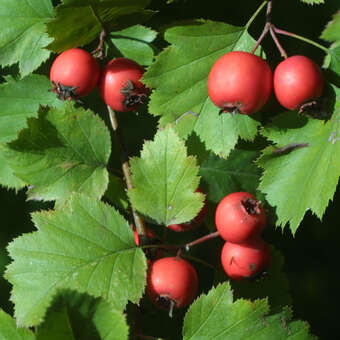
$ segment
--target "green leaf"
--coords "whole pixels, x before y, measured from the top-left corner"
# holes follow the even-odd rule
[[[45,23],[54,18],[53,8],[50,0],[32,0],[28,1],[14,0],[9,1],[5,0],[0,0],[0,65],[4,66],[11,65],[19,62],[19,69],[22,76],[27,75],[33,71],[44,61],[48,59],[50,52],[43,48],[52,41],[45,32]]]
[[[9,144],[6,153],[6,157],[16,176],[32,186],[28,193],[29,199],[50,200],[66,200],[70,194],[77,192],[84,193],[95,198],[100,198],[104,193],[108,184],[108,175],[106,167],[110,155],[111,147],[110,134],[104,122],[90,111],[74,107],[71,103],[66,103],[63,109],[52,109],[47,112],[42,112],[38,119],[32,118],[28,120],[28,128],[22,131],[17,140]]]
[[[54,304],[52,308],[50,308],[44,321],[42,325],[37,328],[36,335],[38,340],[57,340],[61,339],[66,340],[76,340],[75,335],[74,337],[72,326],[73,326],[69,317],[67,306],[60,303],[58,306]],[[88,326],[88,323],[84,324]]]
[[[112,174],[109,174],[109,182],[107,190],[104,195],[106,199],[107,199],[112,203],[118,208],[122,210],[126,210],[128,208],[129,204],[127,195],[126,190],[126,186],[122,179]]]
[[[104,25],[106,29],[110,31],[120,29],[143,21],[149,18],[153,12],[143,8],[149,4],[149,0],[109,0],[105,1],[89,0],[77,0],[73,1],[63,1],[63,4],[57,7],[56,15],[56,19],[47,25],[49,35],[55,40],[47,47],[53,51],[60,52],[73,47],[82,46],[91,42],[98,37]]]
[[[149,111],[155,115],[161,115],[160,123],[163,127],[167,123],[176,121],[177,126],[185,125],[183,134],[187,134],[194,129],[209,150],[226,157],[235,145],[240,132],[244,133],[242,138],[251,140],[256,133],[257,122],[248,117],[238,117],[234,119],[232,124],[237,126],[237,131],[233,128],[225,130],[229,125],[231,118],[229,114],[223,115],[218,115],[219,109],[208,100],[207,87],[207,77],[212,66],[219,57],[228,52],[235,50],[249,51],[254,46],[255,42],[243,27],[236,27],[224,23],[208,21],[196,21],[183,26],[179,26],[168,29],[165,33],[165,38],[171,45],[160,54],[144,75],[143,80],[146,85],[154,90],[150,98]],[[187,112],[192,112],[200,116],[197,122],[192,115],[182,116]],[[204,126],[209,123],[209,127]]]
[[[187,157],[187,151],[183,142],[173,130],[170,126],[162,130],[158,131],[154,140],[145,142],[140,158],[133,157],[130,163],[131,165],[133,188],[129,190],[128,194],[134,207],[143,214],[148,216],[158,223],[166,225],[185,222],[194,218],[202,208],[204,196],[202,194],[194,192],[199,183],[198,170],[196,163],[196,158],[192,156]]]
[[[83,293],[87,293],[95,297],[102,297],[106,300],[116,309],[123,310],[129,300],[137,304],[143,293],[146,276],[146,261],[143,251],[135,246],[133,234],[127,221],[113,208],[92,198],[81,195],[75,195],[63,209],[52,211],[44,211],[32,214],[33,222],[39,231],[16,238],[8,247],[9,254],[13,261],[8,267],[5,276],[13,286],[11,299],[15,305],[15,313],[19,326],[31,326],[40,324],[45,313],[53,297],[59,289],[70,289]]]
[[[22,328],[17,328],[15,320],[9,315],[3,311],[1,309],[0,311],[0,340],[35,340],[36,338],[34,335],[30,330]]]
[[[208,99],[203,107],[195,126],[195,131],[199,136],[201,140],[205,143],[205,147],[209,150],[211,150],[220,157],[225,158],[229,156],[230,151],[234,148],[237,143],[239,138],[250,141],[254,139],[257,133],[259,123],[247,115],[239,114],[219,113],[220,110]]]
[[[334,41],[340,41],[340,11],[338,11],[333,17],[331,21],[329,22],[324,30],[321,35],[321,38],[331,42]]]
[[[209,189],[208,192],[208,200],[217,203],[225,196],[230,193],[238,191],[246,191],[256,195],[257,187],[259,183],[260,175],[260,169],[255,164],[255,160],[258,156],[257,151],[237,150],[233,150],[227,159],[222,159],[211,153],[207,159],[202,163],[199,173]]]
[[[266,194],[267,201],[275,207],[278,218],[277,225],[283,227],[289,222],[291,231],[295,233],[307,210],[311,210],[321,219],[326,208],[336,189],[340,173],[340,134],[339,130],[340,120],[340,89],[335,89],[337,93],[337,101],[332,118],[327,122],[318,120],[299,118],[295,112],[282,114],[273,124],[265,128],[262,133],[276,145],[265,148],[258,162],[264,172],[259,189]],[[286,126],[290,120],[293,126],[300,125],[300,127],[290,128]],[[308,146],[294,149],[295,144],[305,146],[307,142]],[[277,153],[281,150],[287,148],[288,152]],[[289,153],[291,145],[293,149]]]
[[[135,25],[128,28],[118,31],[111,33],[111,41],[124,57],[129,58],[133,60],[142,65],[149,65],[153,62],[154,54],[153,48],[149,44],[157,37],[157,32],[147,27],[140,25]]]
[[[9,165],[6,158],[5,153],[6,148],[5,148],[4,144],[0,144],[0,184],[5,187],[7,188],[11,188],[17,190],[21,189],[25,186],[25,182],[24,182],[15,176],[12,169]]]
[[[37,113],[40,105],[60,106],[60,102],[53,93],[49,92],[51,86],[48,78],[40,75],[30,75],[20,80],[17,80],[11,77],[7,77],[5,83],[0,84],[0,184],[9,188],[13,188],[17,190],[23,187],[25,183],[14,175],[12,169],[8,163],[4,152],[4,148],[1,143],[9,142],[17,138],[18,132],[27,126],[27,118],[32,117],[37,117]]]
[[[111,305],[101,299],[95,299],[85,294],[81,294],[73,292],[64,292],[58,295],[53,304],[48,311],[45,322],[37,329],[37,340],[74,340],[78,339],[87,340],[114,340],[119,339],[123,340],[128,338],[128,328],[125,320],[125,316],[120,312],[113,309]]]
[[[334,43],[328,50],[328,54],[326,55],[324,63],[324,67],[328,68],[333,71],[336,75],[340,74],[340,43]]]
[[[324,0],[299,0],[310,5],[319,4],[324,4]]]
[[[269,307],[266,300],[257,300],[253,302],[246,300],[238,300],[234,301],[230,287],[228,283],[224,283],[214,288],[206,295],[204,294],[195,301],[191,306],[184,319],[183,334],[183,340],[209,339],[218,340],[226,339],[235,340],[245,339],[254,340],[280,340],[293,338],[297,340],[311,340],[316,338],[309,334],[309,327],[307,323],[299,321],[291,321],[292,315],[291,311],[287,308],[283,309],[282,312],[272,315],[268,315]]]
[[[49,91],[51,88],[51,84],[48,78],[42,75],[32,74],[20,80],[17,80],[11,77],[7,77],[5,83],[0,84],[0,143],[9,142],[17,138],[18,132],[27,126],[27,118],[32,117],[37,117],[38,110],[40,105],[45,106],[51,106],[56,107],[61,105],[61,102],[57,99],[55,94]]]

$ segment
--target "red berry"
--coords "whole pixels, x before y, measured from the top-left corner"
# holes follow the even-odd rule
[[[201,224],[205,217],[208,211],[208,202],[206,198],[205,198],[202,209],[194,219],[188,222],[180,224],[172,224],[167,227],[176,232],[182,232],[189,231],[197,227]],[[203,191],[199,188],[195,191],[198,192],[203,193]]]
[[[226,53],[226,54],[219,58],[211,68],[208,78],[208,93],[211,100],[215,105],[228,112],[232,112],[236,109],[239,113],[250,114],[257,112],[261,109],[270,97],[272,90],[272,72],[266,61],[255,55],[247,52],[237,51]]]
[[[234,192],[224,197],[218,204],[215,214],[215,221],[216,227],[221,237],[227,241],[236,243],[240,243],[244,242],[250,238],[260,235],[264,228],[266,223],[266,215],[259,201],[251,194],[247,192]]]
[[[184,259],[177,257],[168,257],[166,258],[158,259],[149,267],[148,276],[147,293],[153,303],[161,309],[170,310],[170,314],[173,307],[178,308],[188,306],[193,301],[196,296],[198,287],[198,279],[196,271],[192,265]]]
[[[100,93],[105,103],[113,109],[112,110],[125,112],[134,110],[145,101],[148,93],[148,91],[140,80],[144,72],[143,68],[138,64],[132,60],[127,58],[117,58],[110,61],[103,70],[99,82]]]
[[[53,91],[57,93],[58,97],[63,100],[76,98],[85,96],[90,93],[97,84],[100,73],[100,69],[99,65],[92,55],[86,51],[79,48],[74,48],[63,52],[54,60],[50,70],[50,79],[53,84]]]
[[[240,280],[253,277],[266,269],[271,264],[271,251],[269,246],[260,238],[255,238],[241,244],[226,242],[222,249],[221,256],[221,260],[224,270],[229,277],[234,280]]]
[[[290,110],[300,109],[302,105],[307,104],[312,101],[318,99],[321,95],[323,90],[324,84],[323,76],[319,66],[310,59],[301,55],[297,55],[288,58],[281,62],[276,68],[274,72],[274,89],[277,100],[279,101],[281,105]]]
[[[146,228],[146,236],[149,240],[153,241],[158,239],[157,235],[150,229]],[[135,244],[138,246],[140,245],[140,239],[136,229],[135,228],[133,229],[134,235]]]

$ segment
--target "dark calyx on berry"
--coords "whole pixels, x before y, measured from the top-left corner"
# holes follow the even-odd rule
[[[76,89],[77,91],[78,87],[68,86],[66,86],[62,84],[57,82],[51,81],[53,86],[54,87],[50,90],[53,92],[57,94],[58,99],[63,100],[72,100],[77,98],[77,94]]]
[[[127,108],[131,108],[137,106],[141,104],[144,104],[147,98],[147,94],[145,88],[136,88],[136,87],[133,82],[129,80],[126,85],[121,91],[125,98],[124,97],[123,105]]]
[[[259,202],[254,200],[250,198],[248,198],[246,199],[241,201],[241,203],[246,210],[248,214],[252,215],[256,215],[261,213],[260,208],[260,204]]]

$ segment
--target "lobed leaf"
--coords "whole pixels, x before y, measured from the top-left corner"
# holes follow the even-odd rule
[[[19,326],[31,326],[40,324],[53,297],[61,289],[70,289],[82,293],[87,293],[95,297],[101,297],[108,301],[115,309],[123,310],[129,300],[137,304],[143,293],[146,277],[146,260],[142,250],[135,247],[133,234],[127,221],[113,208],[92,198],[82,195],[75,195],[63,209],[52,211],[44,211],[32,214],[33,221],[38,231],[20,237],[11,242],[8,247],[8,252],[13,261],[8,267],[5,276],[13,286],[11,298],[15,305],[15,315]]]
[[[90,111],[75,107],[67,102],[64,107],[59,109],[52,109],[40,113],[38,119],[33,118],[28,120],[28,128],[23,130],[16,141],[9,144],[6,153],[6,157],[16,177],[31,185],[28,195],[28,199],[49,200],[66,200],[70,194],[78,192],[97,198],[103,196],[108,184],[108,175],[106,167],[111,151],[111,143],[109,131],[102,120]]]
[[[183,26],[172,27],[165,32],[165,38],[171,45],[160,54],[144,75],[143,82],[150,88],[154,89],[150,98],[149,111],[156,116],[161,116],[160,122],[161,126],[174,122],[179,126],[185,125],[183,135],[187,135],[194,129],[209,150],[226,157],[235,145],[241,132],[241,137],[252,141],[257,131],[257,122],[248,117],[240,117],[236,114],[233,120],[233,127],[229,128],[229,124],[232,119],[229,115],[218,115],[219,109],[209,101],[207,91],[207,79],[210,69],[216,60],[225,53],[235,50],[249,51],[256,44],[244,27],[238,27],[218,22],[200,20],[188,23]],[[199,115],[198,119],[193,119],[193,115]],[[192,115],[182,115],[191,111]]]
[[[213,151],[217,155],[222,158],[227,158],[237,143],[239,138],[250,141],[254,139],[258,130],[259,123],[247,115],[239,114],[220,113],[218,108],[208,99],[206,103],[203,107],[195,126],[195,131],[204,143],[206,148]]]
[[[22,328],[17,328],[15,320],[9,315],[3,311],[1,309],[0,311],[0,340],[35,340],[36,338],[35,336],[30,330]]]
[[[183,334],[183,340],[189,340],[202,339],[207,340],[211,339],[218,340],[226,339],[235,340],[247,339],[251,340],[262,339],[260,340],[273,339],[280,340],[293,338],[299,340],[315,339],[315,337],[309,334],[309,327],[307,323],[299,321],[291,321],[292,315],[291,311],[287,308],[283,309],[280,313],[269,315],[269,307],[266,300],[257,300],[253,302],[241,299],[234,301],[229,283],[219,284],[216,288],[211,289],[207,295],[203,294],[192,304],[184,319]]]
[[[325,58],[324,65],[324,67],[328,68],[335,73],[335,78],[337,78],[337,75],[340,74],[340,41],[339,43],[335,43],[328,49],[328,53]],[[337,80],[335,80],[335,85],[337,82]]]
[[[116,310],[107,302],[99,298],[95,299],[89,295],[77,293],[73,291],[69,291],[59,294],[48,311],[44,323],[37,328],[37,340],[75,340],[79,339],[86,340],[114,340],[119,339],[123,340],[128,339],[128,327],[126,323],[125,317],[122,312]]]
[[[334,41],[340,41],[340,11],[338,11],[333,17],[331,21],[329,22],[324,30],[321,35],[321,38],[331,42]]]
[[[140,25],[135,25],[122,30],[116,31],[111,33],[111,40],[114,45],[121,53],[124,57],[129,58],[133,60],[142,65],[149,65],[152,63],[154,56],[154,51],[151,45],[150,45],[157,35],[157,32],[147,27]]]
[[[0,0],[0,65],[5,66],[12,65],[18,62],[21,76],[26,76],[40,66],[42,62],[48,59],[50,54],[48,50],[44,49],[51,41],[45,31],[45,24],[54,18],[53,7],[50,0],[32,0],[28,1],[14,0],[9,1],[5,0]]]
[[[41,75],[33,74],[19,80],[8,76],[5,83],[0,84],[0,142],[2,143],[9,142],[17,138],[18,132],[27,126],[27,118],[38,116],[38,110],[40,105],[57,107],[61,105],[61,102],[59,101],[54,93],[50,92],[51,86],[49,79]]]
[[[51,51],[60,52],[75,47],[82,46],[91,42],[98,37],[101,31],[104,27],[110,31],[120,29],[138,23],[147,19],[154,13],[143,8],[149,4],[149,0],[109,0],[105,1],[85,0],[65,1],[56,8],[56,19],[48,23],[47,27],[48,33],[55,40],[47,46]]]
[[[256,195],[256,192],[260,177],[260,169],[255,164],[255,160],[258,156],[258,152],[245,150],[233,150],[227,159],[222,159],[210,153],[208,157],[201,165],[199,174],[203,177],[202,178],[209,188],[208,193],[209,200],[217,203],[228,194],[238,191],[246,191]]]
[[[40,105],[49,106],[60,106],[60,102],[53,93],[48,90],[51,88],[50,82],[47,77],[40,75],[32,74],[20,80],[15,79],[11,77],[6,77],[6,82],[0,85],[0,183],[6,187],[18,190],[24,186],[25,182],[15,176],[12,169],[8,163],[4,149],[1,143],[9,142],[17,138],[18,132],[27,126],[27,118],[32,117],[37,117],[37,113]]]
[[[277,225],[283,227],[289,222],[291,231],[295,233],[307,210],[311,210],[321,219],[329,202],[332,198],[336,189],[340,174],[340,110],[339,89],[335,89],[337,96],[336,104],[333,116],[328,122],[312,119],[298,118],[295,112],[283,114],[271,125],[265,128],[261,133],[276,145],[265,148],[257,163],[264,169],[259,189],[265,193],[268,202],[275,207],[278,218]],[[292,121],[296,123],[297,128],[287,128],[287,121]],[[288,152],[276,153],[281,147],[288,148]],[[293,149],[289,149],[292,145]]]
[[[138,211],[156,221],[157,223],[167,225],[186,222],[194,218],[203,206],[203,195],[199,193],[194,192],[199,183],[198,170],[195,157],[191,156],[188,157],[184,143],[178,136],[170,126],[162,130],[158,131],[155,137],[154,141],[145,142],[141,154],[140,158],[133,157],[130,162],[132,174],[133,189],[129,190],[128,194],[132,204]]]

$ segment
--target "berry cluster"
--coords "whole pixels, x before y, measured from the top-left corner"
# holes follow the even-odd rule
[[[222,238],[227,241],[223,247],[221,254],[221,260],[224,270],[231,279],[238,280],[254,277],[262,272],[267,268],[271,261],[271,252],[269,246],[259,237],[266,224],[266,215],[259,201],[251,194],[247,192],[234,192],[224,197],[218,204],[215,214],[215,222],[217,230]]]
[[[86,51],[79,48],[74,48],[63,52],[54,60],[50,70],[50,79],[53,86],[53,90],[61,100],[68,100],[77,99],[86,96],[97,86],[98,86],[103,101],[114,110],[124,112],[135,110],[139,105],[144,103],[147,97],[149,91],[145,87],[140,80],[144,72],[143,68],[139,64],[132,60],[127,58],[117,58],[110,61],[101,71],[98,63],[94,57]]]
[[[264,59],[251,53],[240,51],[232,51],[221,56],[211,68],[208,78],[208,93],[210,98],[213,103],[224,111],[246,114],[250,115],[258,111],[263,107],[270,97],[273,90],[278,101],[282,106],[290,110],[297,110],[301,113],[307,107],[313,104],[322,95],[324,84],[323,75],[317,64],[307,57],[299,55],[290,57],[281,62],[276,68],[273,75],[270,67]]]

